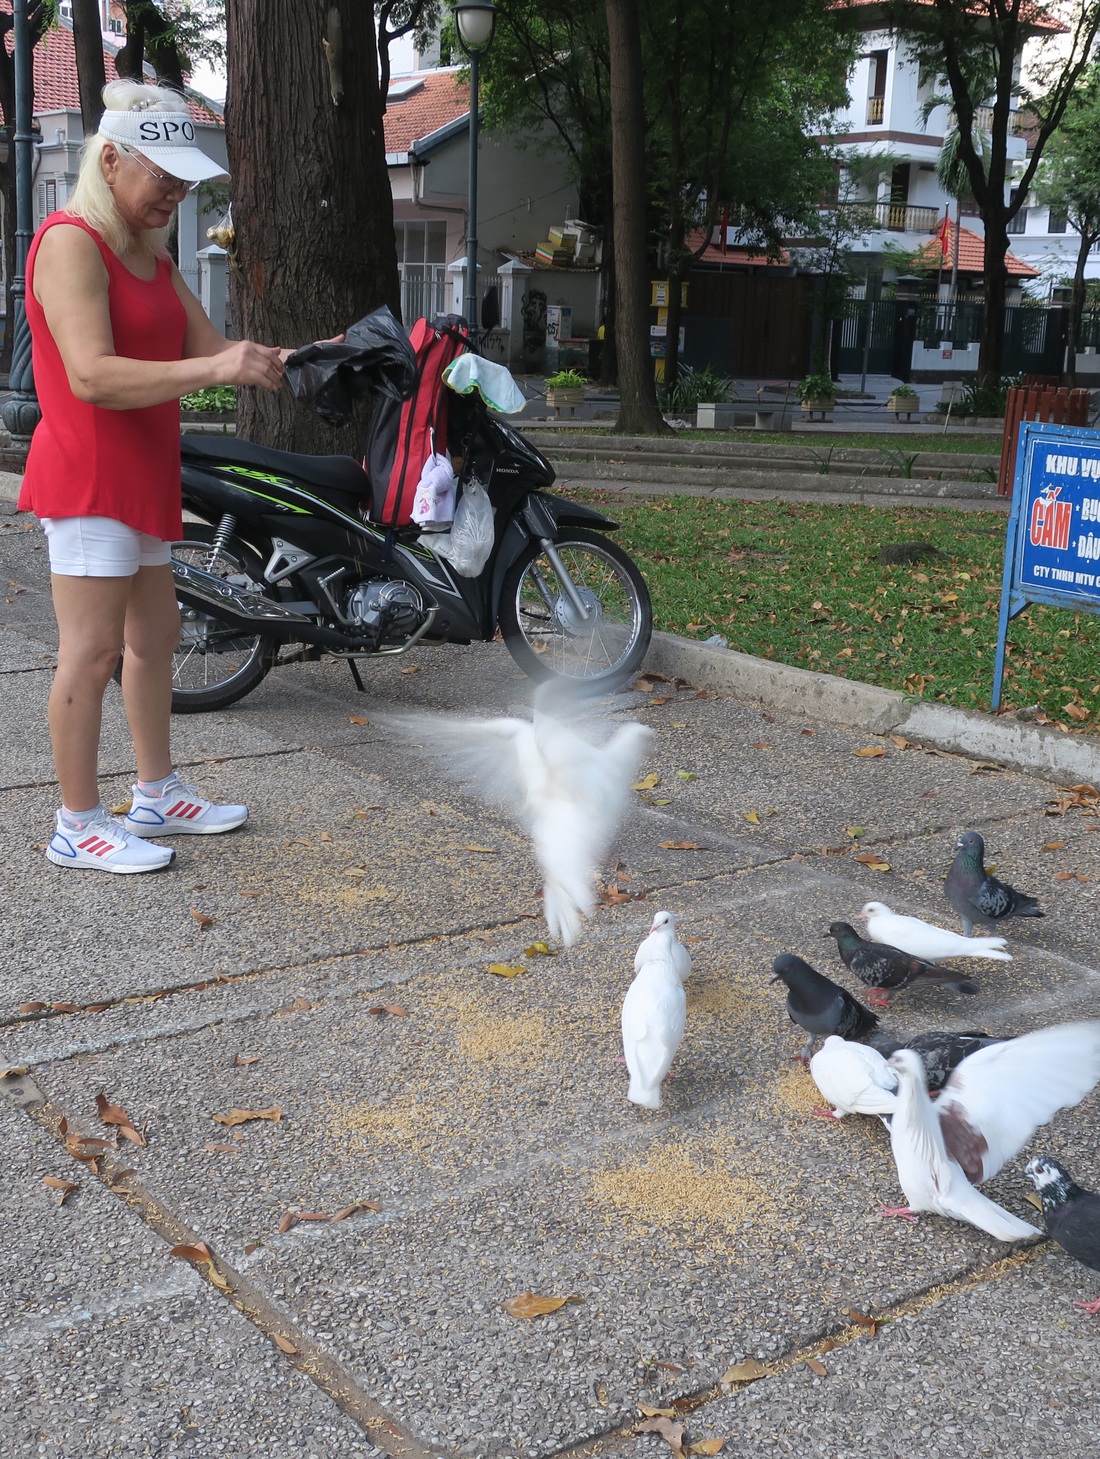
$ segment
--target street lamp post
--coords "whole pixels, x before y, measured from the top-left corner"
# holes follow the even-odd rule
[[[491,47],[497,9],[491,0],[455,0],[454,13],[459,44],[470,61],[470,97],[467,247],[463,311],[471,331],[477,330],[477,196],[478,174],[479,94],[479,62]]]
[[[25,310],[25,276],[27,255],[33,232],[32,188],[33,156],[32,108],[33,66],[28,20],[28,0],[13,0],[13,24],[16,120],[14,141],[16,181],[15,273],[12,286],[14,317],[12,362],[9,377],[10,395],[4,404],[2,413],[5,426],[13,437],[30,438],[41,415],[34,387],[30,333]]]

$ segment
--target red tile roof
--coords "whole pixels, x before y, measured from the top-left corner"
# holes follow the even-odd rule
[[[984,273],[984,238],[964,226],[959,229],[959,253],[958,266],[960,272],[980,275]],[[939,265],[942,256],[944,269],[951,267],[954,256],[956,224],[949,221],[946,250],[942,248],[938,236],[922,248],[921,252],[933,265]],[[1039,271],[1008,251],[1004,257],[1008,274],[1022,278],[1039,277]]]
[[[407,152],[414,141],[427,137],[447,124],[469,114],[469,84],[460,82],[457,68],[417,73],[392,79],[384,121],[385,146],[387,154]],[[405,97],[394,98],[393,89],[403,87],[417,80],[419,85]]]
[[[1065,33],[1070,29],[1047,9],[1032,0],[1024,0],[1020,7],[1019,17],[1021,24],[1029,24],[1034,30],[1055,33]],[[864,9],[873,7],[883,9],[883,0],[832,0],[832,8],[839,11]],[[974,0],[968,8],[977,19],[989,17],[992,8],[986,0]],[[915,6],[933,6],[937,0],[908,0]]]
[[[33,50],[34,94],[34,113],[59,110],[81,111],[73,34],[68,26],[62,23],[47,32]],[[220,126],[224,124],[220,116],[193,97],[188,96],[188,112],[197,123]],[[115,51],[104,45],[104,61],[107,80],[116,79]],[[0,11],[12,13],[12,0],[0,0]],[[5,36],[6,47],[10,54],[15,43],[10,30]]]
[[[698,258],[697,262],[705,264],[724,264],[734,266],[779,267],[785,268],[790,266],[790,254],[783,248],[778,258],[771,258],[763,251],[736,245],[726,245],[724,250],[720,244],[711,242]],[[689,247],[697,248],[701,237],[697,233],[692,240],[690,236],[687,241]]]

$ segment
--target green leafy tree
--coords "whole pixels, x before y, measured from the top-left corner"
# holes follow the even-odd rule
[[[1048,14],[1030,0],[888,0],[884,11],[893,27],[908,38],[925,72],[941,78],[952,100],[959,137],[958,148],[985,231],[983,264],[985,295],[978,371],[982,381],[1000,378],[1005,324],[1007,227],[1025,201],[1046,148],[1062,120],[1100,32],[1100,0],[1067,0]],[[1030,116],[1028,157],[1016,179],[1011,178],[1007,144],[1015,122],[1015,103]],[[1030,41],[1027,71],[1021,69],[1023,48]],[[989,153],[983,157],[981,132],[989,134]]]
[[[1090,251],[1100,239],[1100,64],[1094,64],[1084,75],[1059,131],[1051,138],[1042,168],[1036,180],[1035,193],[1040,201],[1064,214],[1069,224],[1079,236],[1078,252],[1072,282],[1072,300],[1067,332],[1066,382],[1072,386],[1076,380],[1076,356],[1087,292],[1085,270]]]

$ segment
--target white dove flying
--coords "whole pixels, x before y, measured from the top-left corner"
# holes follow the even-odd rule
[[[654,1110],[661,1106],[661,1085],[673,1061],[683,1036],[686,1019],[686,992],[677,968],[671,957],[659,955],[646,961],[638,971],[625,996],[622,1008],[622,1032],[625,1060],[630,1076],[627,1099],[637,1104]]]
[[[899,1050],[886,1062],[899,1076],[898,1105],[891,1121],[891,1145],[908,1208],[900,1208],[895,1214],[931,1211],[971,1224],[1006,1242],[1041,1233],[976,1191],[975,1186],[993,1177],[1059,1109],[1077,1104],[1100,1082],[1100,1020],[1063,1024],[985,1047],[962,1061],[950,1075],[935,1106],[928,1097],[923,1063],[913,1050]]]
[[[618,829],[652,731],[637,722],[620,726],[603,744],[588,740],[560,716],[574,710],[580,694],[554,684],[543,684],[535,692],[531,721],[512,716],[483,720],[425,716],[379,716],[381,720],[423,741],[430,752],[444,758],[448,772],[473,773],[481,782],[487,797],[506,799],[528,831],[543,875],[544,912],[551,936],[568,946],[577,940],[583,920],[594,911],[596,896],[593,874]]]
[[[814,1109],[817,1117],[839,1119],[850,1113],[879,1116],[887,1126],[897,1103],[898,1077],[878,1050],[863,1044],[845,1040],[837,1035],[830,1035],[810,1061],[809,1070],[819,1091],[833,1109]]]
[[[909,916],[893,913],[887,905],[875,901],[864,904],[858,917],[866,922],[869,938],[930,962],[936,963],[955,957],[980,957],[997,960],[1012,961],[1012,955],[1005,950],[1006,938],[999,936],[968,937]]]
[[[662,910],[655,913],[649,933],[639,946],[635,955],[634,970],[638,972],[646,961],[657,955],[670,957],[682,981],[686,981],[691,973],[692,962],[689,950],[677,937],[675,919],[672,913]]]

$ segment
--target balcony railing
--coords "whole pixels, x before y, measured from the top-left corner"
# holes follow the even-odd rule
[[[911,206],[906,204],[878,203],[875,207],[876,223],[881,227],[894,231],[921,233],[931,233],[936,231],[939,216],[937,208],[922,206]]]
[[[993,107],[976,107],[974,115],[974,130],[988,133],[992,132],[993,116]],[[1017,109],[1011,109],[1008,116],[1008,135],[1018,135],[1022,129],[1023,125],[1022,115]]]
[[[866,124],[881,124],[884,119],[884,95],[868,97]]]

